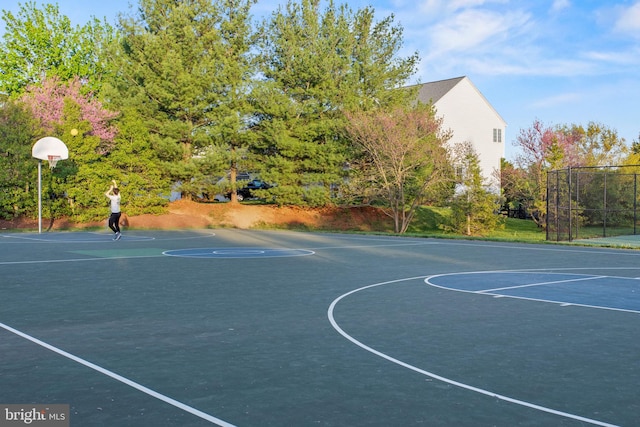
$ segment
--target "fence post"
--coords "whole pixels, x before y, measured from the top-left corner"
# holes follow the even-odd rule
[[[559,185],[559,173],[557,170],[556,175],[556,210],[555,214],[556,220],[556,241],[560,241],[560,232],[559,211],[560,196]]]
[[[607,173],[605,170],[604,174],[604,178],[603,199],[603,237],[607,237],[606,230],[607,208]]]
[[[569,216],[568,225],[568,232],[569,242],[573,241],[572,240],[572,187],[572,183],[571,166],[567,167],[568,173],[568,212]]]
[[[637,173],[634,173],[634,205],[633,203],[634,209],[634,217],[633,215],[634,221],[634,226],[633,228],[635,236],[637,233],[636,227],[637,221]]]
[[[580,210],[580,204],[579,191],[580,179],[579,181],[580,176],[580,172],[579,170],[576,174],[576,180],[575,184],[576,190],[576,202],[577,212],[581,211]],[[577,215],[576,216],[576,222],[575,220],[576,229],[575,238],[578,239],[579,237],[579,233],[580,221]]]
[[[546,239],[548,242],[549,238],[549,216],[550,218],[549,211],[549,197],[550,193],[549,188],[549,172],[547,172],[546,175],[546,212],[547,212],[545,220],[546,221],[546,225],[545,229],[546,233]]]

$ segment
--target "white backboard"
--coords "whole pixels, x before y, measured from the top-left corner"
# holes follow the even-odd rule
[[[60,156],[60,160],[68,159],[68,149],[64,142],[57,138],[53,137],[44,137],[37,141],[34,145],[32,149],[32,157],[42,160],[48,160],[48,156],[52,155],[56,156]]]

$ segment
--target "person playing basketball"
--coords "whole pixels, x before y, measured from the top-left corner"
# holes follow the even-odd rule
[[[106,197],[110,199],[110,205],[111,213],[108,221],[108,225],[110,229],[114,232],[113,240],[119,240],[121,237],[121,233],[120,229],[119,222],[121,215],[120,204],[121,198],[120,193],[115,180],[112,180],[112,184],[109,189],[105,194]]]

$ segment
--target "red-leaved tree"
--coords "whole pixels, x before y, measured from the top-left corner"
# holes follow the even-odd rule
[[[20,99],[29,109],[35,118],[39,120],[41,126],[47,134],[55,135],[59,128],[65,127],[65,122],[64,108],[65,100],[74,102],[80,109],[80,120],[89,124],[86,130],[87,135],[99,137],[101,150],[106,151],[112,144],[117,133],[117,129],[110,123],[119,113],[106,110],[98,99],[91,93],[84,94],[81,79],[75,78],[67,82],[63,82],[57,77],[47,78],[41,85],[31,85]],[[71,127],[80,127],[80,124],[70,123]]]

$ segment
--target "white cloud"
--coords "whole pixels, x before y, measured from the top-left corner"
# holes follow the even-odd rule
[[[589,60],[612,65],[631,65],[635,66],[640,65],[640,52],[636,51],[588,51],[583,54],[583,57]]]
[[[535,108],[546,108],[553,107],[561,105],[573,104],[580,101],[585,97],[583,93],[573,92],[569,92],[555,95],[537,100],[530,105]]]
[[[570,7],[572,3],[568,0],[554,0],[551,9],[552,12],[555,13],[559,12]]]
[[[488,6],[492,4],[505,4],[509,2],[509,0],[424,0],[418,4],[418,9],[421,13],[432,14],[448,14],[481,6]],[[408,3],[412,8],[415,4],[413,1]],[[398,6],[397,1],[395,6]],[[403,6],[405,6],[403,1]]]
[[[588,61],[571,59],[551,58],[544,58],[537,52],[531,49],[527,52],[510,52],[506,54],[475,56],[470,56],[463,59],[457,58],[449,60],[445,57],[442,61],[428,63],[432,68],[440,70],[450,70],[463,69],[467,73],[475,75],[498,76],[563,77],[591,76],[600,74],[600,69]]]
[[[419,0],[418,4],[407,0],[395,0],[395,4],[403,4],[393,12],[404,29],[405,44],[400,55],[404,57],[418,51],[421,59],[415,79],[427,81],[464,75],[474,76],[528,78],[543,77],[566,78],[605,76],[622,76],[640,65],[640,46],[611,44],[608,38],[602,36],[602,29],[613,29],[614,18],[621,12],[620,6],[585,9],[581,3],[569,0],[552,0],[544,5],[524,5],[519,2],[506,2],[502,0]],[[634,0],[634,6],[625,8],[625,14],[633,16],[628,23],[621,19],[619,28],[629,28],[634,25],[640,26],[640,15],[636,18],[634,13],[640,13],[640,0]],[[604,16],[608,14],[607,22],[594,26],[593,19]],[[549,14],[564,14],[569,18],[559,22]],[[547,101],[560,102],[565,97]]]
[[[627,8],[621,10],[617,20],[614,25],[614,27],[617,31],[632,34],[637,36],[640,31],[640,2],[636,2],[636,3]]]
[[[498,13],[486,10],[470,9],[461,12],[429,28],[428,33],[430,37],[429,56],[437,56],[474,50],[473,54],[477,54],[487,50],[490,46],[504,40],[508,35],[512,36],[520,31],[529,22],[529,15],[519,12]]]

